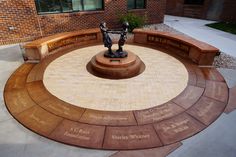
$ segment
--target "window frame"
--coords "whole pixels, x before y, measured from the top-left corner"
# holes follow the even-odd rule
[[[102,7],[101,9],[89,10],[84,10],[84,0],[80,0],[83,2],[81,2],[82,6],[82,10],[73,10],[73,3],[72,6],[72,10],[70,11],[63,11],[62,3],[61,0],[59,0],[60,6],[60,11],[52,12],[40,12],[40,7],[39,9],[40,5],[39,0],[34,0],[37,13],[37,15],[53,14],[57,14],[70,13],[86,12],[93,12],[100,11],[104,11],[104,0],[102,0]]]
[[[202,0],[202,2],[198,4],[199,3],[187,3],[188,0],[184,0],[184,5],[192,5],[203,6],[205,2],[205,0]]]
[[[137,0],[134,0],[134,5],[135,7],[134,8],[130,8],[130,9],[128,7],[128,1],[130,0],[127,0],[127,9],[129,10],[137,10],[142,9],[146,9],[146,1],[148,0],[143,0],[144,2],[144,7],[142,8],[137,8]]]

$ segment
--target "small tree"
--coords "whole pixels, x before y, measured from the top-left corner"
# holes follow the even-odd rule
[[[144,16],[138,16],[134,14],[130,13],[128,13],[124,15],[121,15],[119,18],[122,23],[126,21],[129,23],[129,32],[132,32],[135,28],[139,28],[144,26],[146,19],[146,17]]]

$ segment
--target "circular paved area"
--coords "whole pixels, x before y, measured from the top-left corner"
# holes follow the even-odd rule
[[[94,76],[87,71],[86,66],[93,56],[100,52],[97,50],[103,50],[104,46],[95,46],[79,49],[62,56],[54,60],[46,69],[44,75],[43,82],[46,88],[50,93],[64,101],[80,107],[98,110],[109,111],[124,111],[145,109],[163,104],[177,96],[186,88],[188,80],[188,73],[184,65],[178,60],[171,56],[159,51],[149,48],[142,47],[140,46],[126,45],[125,48],[139,56],[146,66],[145,72],[135,77],[127,79],[115,80],[105,79]]]
[[[159,147],[178,142],[199,132],[216,120],[219,115],[223,112],[228,101],[228,89],[224,80],[215,68],[201,68],[189,61],[176,56],[172,55],[184,65],[188,73],[188,80],[187,87],[177,96],[163,104],[140,110],[120,111],[105,111],[90,109],[73,105],[64,101],[50,93],[44,85],[43,81],[45,69],[50,68],[50,63],[59,57],[65,54],[64,50],[48,57],[38,64],[26,63],[19,67],[9,79],[5,87],[4,94],[5,103],[9,111],[13,116],[17,120],[26,127],[35,132],[50,139],[64,143],[77,146],[84,147],[102,149],[139,149]],[[169,92],[173,88],[169,86]]]

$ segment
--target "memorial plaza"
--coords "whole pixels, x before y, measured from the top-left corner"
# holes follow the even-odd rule
[[[236,153],[236,58],[236,3],[232,0],[0,0],[0,153],[0,157],[148,157],[235,157]]]

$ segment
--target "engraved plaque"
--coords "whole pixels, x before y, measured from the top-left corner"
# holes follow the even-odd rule
[[[215,81],[206,81],[206,86],[205,90],[204,95],[214,99],[222,102],[227,103],[228,97],[228,88],[226,84],[227,83]]]
[[[132,112],[130,111],[121,112],[103,111],[91,110],[87,109],[81,118],[80,121],[81,122],[92,124],[105,125],[110,125],[115,126],[124,125],[122,126],[129,125],[136,125],[136,121]]]
[[[139,124],[146,124],[156,122],[158,122],[171,117],[176,115],[184,111],[183,110],[183,109],[175,104],[171,102],[164,104],[160,106],[155,107],[150,109],[138,111],[135,111],[136,118]]]
[[[43,81],[33,81],[35,82],[31,82],[26,84],[29,94],[33,100],[37,103],[43,102],[44,101],[48,99],[52,96],[46,89],[43,84]]]
[[[71,120],[78,121],[83,113],[85,109],[75,106],[72,105],[57,98],[55,96],[51,96],[50,98],[38,104],[46,110],[57,115]]]
[[[181,106],[186,109],[188,108],[198,101],[198,100],[201,96],[204,90],[204,89],[199,87],[193,86],[187,86],[187,88],[178,96],[173,100],[175,103]]]
[[[23,89],[18,89],[12,90],[8,92],[5,92],[5,101],[8,108],[11,112],[12,114],[16,114],[20,113],[25,110],[33,106],[33,105],[37,105],[35,103],[30,97],[26,88],[21,88]]]
[[[180,48],[180,43],[175,41],[169,40],[167,42],[168,45],[178,48]]]
[[[140,126],[120,127],[107,127],[106,132],[104,143],[103,147],[106,149],[130,149],[147,148],[160,146],[162,145],[155,131],[152,126],[153,125],[145,125],[144,126]]]
[[[25,63],[21,65],[14,73],[14,74],[19,75],[27,75],[35,65],[36,64],[29,63]]]
[[[214,68],[202,68],[202,70],[207,80],[211,80],[224,82],[224,79],[220,73]]]
[[[197,77],[195,73],[189,73],[188,77],[189,75],[188,84],[191,85],[195,86],[197,82]]]
[[[39,106],[35,106],[28,109],[16,116],[17,119],[27,127],[36,132],[41,134],[45,136],[47,136],[54,130],[57,125],[61,122],[62,118],[54,115],[46,111],[40,107]]]
[[[7,82],[6,86],[5,87],[5,91],[9,91],[13,89],[18,89],[23,88],[25,87],[25,83],[27,78],[27,74],[30,73],[31,69],[33,68],[35,64],[34,64],[25,63],[21,65],[11,76]]]
[[[63,121],[53,132],[50,137],[58,141],[62,141],[62,142],[79,146],[81,146],[93,148],[101,148],[102,146],[103,139],[105,128],[105,126],[99,126],[84,124],[72,121],[67,120],[63,120]]]
[[[204,128],[204,125],[186,114],[182,114],[180,115],[167,120],[161,122],[156,124],[154,124],[154,126],[164,144],[170,144],[184,139],[200,131]]]
[[[206,82],[205,77],[202,71],[198,68],[195,69],[195,70],[197,77],[197,84],[195,84],[199,87],[205,88],[205,86]]]
[[[207,97],[201,97],[201,99],[187,111],[190,114],[200,121],[206,125],[210,125],[223,111],[226,105],[226,103],[223,103]]]
[[[63,39],[53,42],[48,43],[48,51],[50,52],[58,48],[69,45],[81,42],[84,42],[92,40],[97,40],[97,34],[95,33],[90,33],[92,34],[83,35],[79,35],[70,37]]]
[[[7,82],[6,86],[5,87],[5,91],[10,91],[16,89],[21,89],[25,88],[25,84],[27,77],[26,75],[15,75],[13,74]]]
[[[180,49],[186,52],[189,52],[190,48],[189,46],[182,44],[180,44]]]
[[[153,43],[161,43],[163,40],[164,39],[158,36],[152,35],[148,35],[147,37],[147,41]]]

